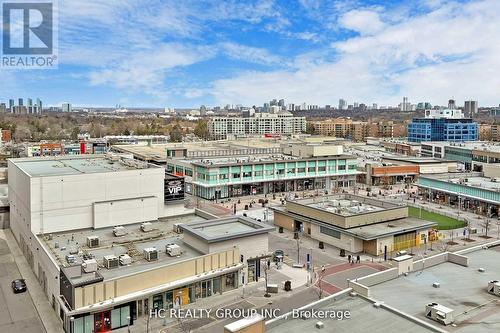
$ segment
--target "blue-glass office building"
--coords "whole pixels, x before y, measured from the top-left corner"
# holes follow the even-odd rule
[[[414,118],[407,128],[408,137],[408,141],[413,142],[436,141],[463,142],[461,141],[473,141],[478,140],[478,124],[471,119],[464,118],[460,119],[440,118]]]

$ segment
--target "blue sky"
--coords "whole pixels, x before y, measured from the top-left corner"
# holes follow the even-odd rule
[[[470,98],[479,100],[479,105],[496,105],[500,103],[500,0],[459,1],[375,1],[269,0],[229,1],[95,0],[59,0],[59,68],[49,70],[0,70],[0,100],[21,97],[39,97],[48,105],[69,101],[75,105],[108,106],[196,107],[202,104],[211,106],[228,104],[259,105],[273,98],[285,98],[287,102],[337,105],[339,99],[384,105],[395,105],[406,95],[411,102],[429,101],[434,104],[445,104],[448,98],[455,98],[460,103]]]

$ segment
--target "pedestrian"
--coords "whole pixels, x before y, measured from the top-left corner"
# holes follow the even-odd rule
[[[267,260],[267,265],[268,271],[270,268],[271,262],[269,261],[271,260]]]
[[[360,257],[361,256],[357,255],[356,263],[360,263]]]
[[[351,256],[349,253],[348,257],[348,261],[350,264],[351,260]]]
[[[352,258],[351,264],[352,266],[355,262],[355,259],[353,255]]]

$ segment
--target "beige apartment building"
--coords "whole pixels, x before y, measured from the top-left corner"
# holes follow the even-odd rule
[[[326,120],[311,122],[316,134],[327,136],[333,136],[341,138],[349,138],[355,141],[365,141],[367,137],[385,137],[389,138],[396,137],[401,137],[406,135],[406,125],[395,123],[392,121],[367,122],[359,121],[354,121],[349,118],[335,118]]]

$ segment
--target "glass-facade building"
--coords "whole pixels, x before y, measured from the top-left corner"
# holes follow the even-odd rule
[[[199,162],[193,163],[189,167],[179,164],[175,164],[175,160],[168,161],[166,167],[167,171],[192,177],[191,183],[192,187],[188,192],[199,197],[210,200],[250,195],[254,195],[284,192],[339,188],[353,186],[357,173],[357,161],[355,157],[343,156],[303,159],[284,159],[276,161],[261,162],[257,161],[243,164],[207,164]]]
[[[408,141],[413,142],[438,141],[460,142],[467,141],[474,141],[478,140],[478,124],[471,119],[427,118],[415,118],[408,125]]]

